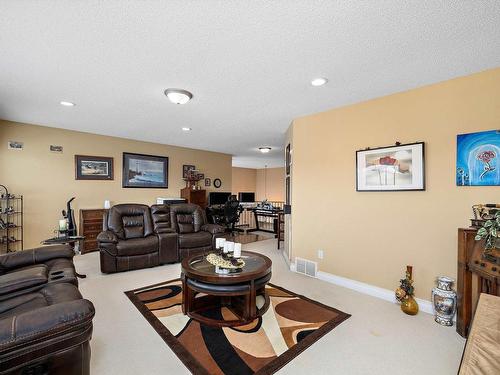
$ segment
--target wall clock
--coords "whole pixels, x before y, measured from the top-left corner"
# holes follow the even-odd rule
[[[222,182],[219,178],[215,178],[217,179],[214,179],[213,184],[215,188],[220,188],[222,184]]]

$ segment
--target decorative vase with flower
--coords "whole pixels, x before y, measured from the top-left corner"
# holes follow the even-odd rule
[[[452,326],[457,304],[457,294],[452,288],[454,280],[445,276],[441,276],[436,279],[437,286],[432,289],[431,299],[433,304],[434,313],[436,322],[445,326]]]
[[[407,268],[405,278],[400,280],[400,287],[396,288],[395,295],[396,299],[400,302],[401,310],[405,313],[409,315],[415,315],[419,312],[419,307],[417,302],[414,297],[414,291],[412,275],[412,266],[408,265]]]

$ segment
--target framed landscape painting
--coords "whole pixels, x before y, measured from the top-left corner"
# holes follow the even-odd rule
[[[75,180],[114,180],[113,169],[113,158],[111,157],[88,156],[82,155],[75,155]]]
[[[122,186],[125,188],[168,188],[168,157],[129,153],[123,153],[123,167]]]
[[[457,135],[456,181],[457,186],[500,186],[500,130],[487,131]]]
[[[424,142],[416,143],[356,151],[356,164],[357,168],[356,177],[356,191],[408,191],[425,190],[424,151]]]

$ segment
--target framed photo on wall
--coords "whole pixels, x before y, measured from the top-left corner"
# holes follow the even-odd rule
[[[187,178],[188,176],[189,171],[194,170],[195,170],[195,166],[193,165],[183,165],[183,173],[182,171],[183,178]]]
[[[424,147],[423,141],[416,143],[362,150],[356,151],[356,190],[361,192],[366,191],[410,191],[425,190]]]
[[[122,188],[168,188],[168,157],[130,153],[123,152],[123,159]]]
[[[75,155],[75,180],[114,180],[113,162],[113,158],[111,157],[90,156],[82,155]]]

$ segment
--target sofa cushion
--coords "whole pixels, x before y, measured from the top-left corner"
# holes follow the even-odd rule
[[[190,214],[177,214],[176,217],[177,224],[179,229],[179,233],[193,233],[194,231],[193,216]]]
[[[47,283],[47,275],[48,271],[46,265],[43,264],[39,265],[31,266],[15,270],[0,276],[0,296],[7,295],[25,289],[29,289]]]
[[[118,256],[126,256],[141,255],[150,253],[154,252],[158,252],[158,245],[159,247],[158,237],[155,235],[142,238],[129,239],[125,241],[119,241],[116,246]]]
[[[112,206],[107,215],[107,228],[116,234],[119,239],[126,239],[150,236],[153,232],[153,226],[151,216],[150,209],[147,205],[137,204],[119,204],[119,205]]]
[[[144,236],[144,216],[135,215],[133,216],[122,216],[122,225],[124,230],[125,238],[127,239],[140,238]]]
[[[201,230],[201,226],[206,223],[206,218],[201,208],[197,205],[193,204],[185,203],[181,204],[170,205],[171,223],[173,228],[175,228],[178,233],[184,233],[197,232]]]
[[[35,309],[59,303],[81,299],[82,297],[78,289],[74,285],[66,283],[60,283],[56,284],[48,284],[44,287],[36,291],[20,295],[3,301],[0,305],[0,319],[2,319]]]
[[[191,248],[200,247],[211,246],[212,242],[212,236],[210,233],[203,231],[198,231],[200,232],[185,234],[179,234],[179,248]]]
[[[176,231],[171,227],[170,214],[170,206],[165,204],[160,205],[152,205],[151,208],[152,218],[154,226],[155,233],[170,233]]]

